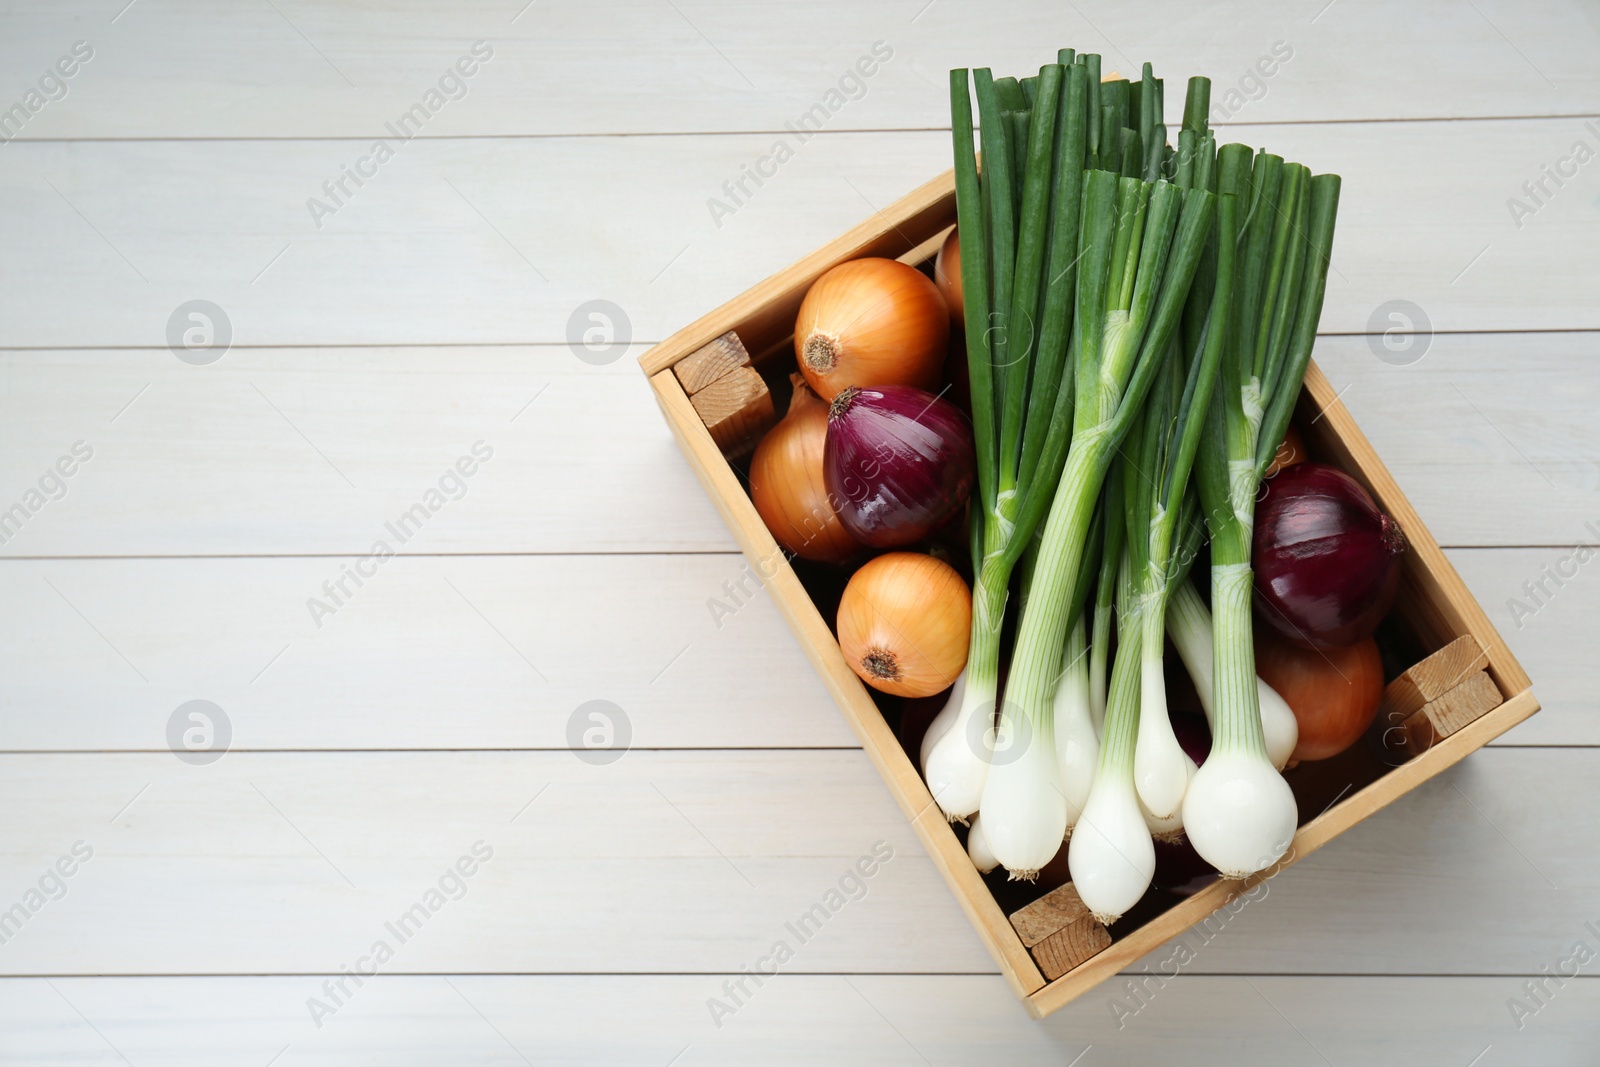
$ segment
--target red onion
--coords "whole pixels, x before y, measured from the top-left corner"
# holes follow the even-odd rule
[[[831,403],[824,458],[825,486],[845,527],[860,543],[879,548],[904,546],[924,538],[961,509],[970,494],[975,478],[975,459],[971,430],[963,414],[952,404],[914,387],[897,385],[842,390]]]
[[[1291,641],[1309,649],[1348,646],[1370,636],[1392,604],[1399,585],[1406,540],[1397,522],[1380,510],[1360,484],[1342,470],[1323,464],[1305,463],[1283,469],[1266,483],[1266,496],[1258,506],[1253,547],[1257,617]]]

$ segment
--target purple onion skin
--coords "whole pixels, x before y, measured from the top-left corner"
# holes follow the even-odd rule
[[[1188,897],[1219,878],[1218,871],[1201,858],[1186,837],[1178,842],[1154,841],[1156,863],[1153,884]],[[1211,738],[1205,718],[1200,714],[1189,712],[1172,712],[1171,719],[1174,734],[1181,747],[1197,765],[1203,764],[1211,748]]]
[[[824,460],[825,483],[843,525],[861,543],[878,548],[901,547],[923,539],[965,506],[976,477],[972,432],[964,415],[952,404],[916,387],[896,385],[842,390],[830,405]]]
[[[1406,539],[1397,522],[1379,510],[1364,488],[1345,472],[1325,464],[1305,463],[1285,468],[1265,483],[1266,495],[1258,506],[1252,542],[1257,617],[1293,643],[1313,650],[1347,646],[1370,636],[1392,605],[1400,582]]]

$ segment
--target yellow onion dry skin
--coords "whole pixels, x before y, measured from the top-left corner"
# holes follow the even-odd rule
[[[939,249],[935,262],[935,282],[947,305],[953,329],[964,326],[964,304],[962,284],[960,250],[958,231],[952,228]]]
[[[949,337],[949,311],[936,285],[920,271],[894,260],[869,258],[845,262],[823,274],[804,297],[797,319],[794,338],[797,360],[807,382],[822,399],[831,401],[844,388],[907,384],[937,393]]]
[[[836,621],[840,647],[855,674],[877,690],[904,697],[927,697],[950,687],[966,664],[971,623],[971,594],[965,582],[950,565],[921,553],[893,552],[872,559],[853,575],[844,592]]]
[[[794,393],[786,417],[762,438],[751,461],[749,480],[752,501],[775,540],[786,550],[805,559],[828,563],[842,563],[856,553],[860,546],[844,527],[827,493],[823,463],[829,410],[796,374]]]
[[[1291,709],[1298,731],[1291,759],[1296,762],[1328,759],[1345,751],[1366,733],[1378,711],[1384,688],[1382,658],[1374,638],[1368,637],[1353,645],[1317,651],[1304,649],[1266,627],[1258,625],[1254,631],[1255,660],[1260,677],[1278,692]]]

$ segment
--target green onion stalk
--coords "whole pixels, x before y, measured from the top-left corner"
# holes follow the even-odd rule
[[[1071,441],[1053,496],[1018,633],[999,726],[1006,737],[1025,739],[1019,751],[993,761],[981,797],[986,832],[994,854],[1014,878],[1032,878],[1060,849],[1067,827],[1051,714],[1072,605],[1097,500],[1113,456],[1131,428],[1163,364],[1209,230],[1215,197],[1210,192],[1092,170],[1085,177],[1073,341],[1075,388]]]
[[[1190,676],[1209,727],[1214,721],[1214,645],[1211,613],[1188,576],[1204,538],[1205,526],[1199,515],[1198,493],[1192,483],[1180,523],[1181,541],[1172,563],[1166,614],[1166,632]],[[1288,703],[1259,674],[1256,680],[1263,735],[1269,761],[1280,771],[1285,767],[1298,742],[1298,723]],[[1181,812],[1173,822],[1181,828]]]
[[[1185,472],[1173,471],[1182,457],[1169,454],[1185,413],[1173,378],[1184,362],[1173,356],[1153,391],[1141,422],[1125,447],[1122,467],[1128,536],[1127,547],[1136,613],[1142,628],[1139,643],[1118,646],[1117,655],[1139,654],[1141,667],[1140,703],[1134,771],[1138,795],[1153,826],[1162,826],[1174,816],[1196,766],[1178,744],[1167,713],[1163,669],[1163,625],[1173,527],[1179,513]],[[1189,363],[1189,390],[1192,394],[1204,362],[1199,358]],[[1207,392],[1207,381],[1200,381],[1200,391]]]
[[[1255,670],[1251,610],[1253,575],[1250,558],[1254,505],[1262,476],[1281,442],[1308,363],[1323,300],[1339,187],[1337,175],[1311,176],[1306,168],[1241,145],[1226,145],[1218,153],[1218,190],[1250,204],[1237,244],[1229,343],[1196,467],[1200,497],[1211,538],[1211,578],[1214,646],[1213,747],[1185,793],[1182,815],[1187,835],[1201,856],[1228,877],[1243,877],[1276,863],[1289,846],[1299,820],[1294,795],[1267,755]]]
[[[1140,645],[1144,632],[1129,554],[1122,551],[1117,570],[1116,616],[1118,647],[1111,674],[1099,762],[1086,806],[1068,845],[1068,862],[1072,883],[1095,918],[1106,925],[1114,923],[1143,897],[1155,873],[1154,844],[1134,786],[1133,771],[1140,707]]]
[[[975,498],[973,619],[967,664],[947,703],[926,734],[921,754],[927,785],[949,819],[964,821],[978,810],[995,745],[994,715],[998,692],[1000,642],[1012,573],[1031,541],[1055,486],[1067,447],[1075,382],[1065,371],[1072,334],[1088,99],[1088,68],[1063,51],[1061,63],[1046,65],[1027,89],[980,68],[972,78],[980,116],[984,166],[980,175],[974,156],[972,101],[966,69],[950,72],[958,221],[978,486]],[[1031,107],[1003,108],[1005,97],[1024,104],[1031,93]],[[1024,152],[1017,154],[1017,137],[1025,138]],[[1013,175],[1013,164],[1020,158],[1022,174]]]
[[[1066,833],[1069,837],[1085,806],[1098,762],[1100,722],[1096,719],[1091,700],[1089,641],[1090,620],[1085,608],[1089,593],[1094,590],[1101,566],[1106,525],[1098,513],[1091,522],[1090,538],[1082,557],[1067,618],[1075,621],[1068,632],[1052,702],[1051,715],[1059,780],[1066,810]],[[1032,587],[1032,569],[1024,575],[1025,589]]]
[[[1231,254],[1237,223],[1237,198],[1226,194],[1217,199],[1216,224],[1209,239],[1220,247],[1221,282],[1213,287],[1206,326],[1198,335],[1198,349],[1191,361],[1169,356],[1147,402],[1138,426],[1121,452],[1118,475],[1127,531],[1118,582],[1118,641],[1108,697],[1100,762],[1084,813],[1069,843],[1069,868],[1081,898],[1101,922],[1115,922],[1144,895],[1154,874],[1153,836],[1170,840],[1181,834],[1182,824],[1175,816],[1195,767],[1173,737],[1166,707],[1163,670],[1164,622],[1170,578],[1183,568],[1183,552],[1195,546],[1175,537],[1193,526],[1185,522],[1188,478],[1201,438],[1226,339],[1225,325],[1231,294]],[[1156,751],[1166,762],[1151,759],[1156,741],[1169,743],[1171,753]],[[1145,798],[1152,785],[1165,791],[1155,804]]]
[[[1107,697],[1107,675],[1118,573],[1121,559],[1125,513],[1122,502],[1122,479],[1110,479],[1104,495],[1103,544],[1112,547],[1102,553],[1092,613],[1089,668],[1090,710],[1097,734],[1102,733]]]
[[[1166,607],[1181,544],[1174,543],[1192,469],[1227,343],[1234,278],[1234,249],[1237,226],[1237,196],[1225,193],[1219,200],[1212,240],[1217,251],[1209,306],[1191,359],[1171,358],[1146,407],[1139,438],[1125,467],[1128,484],[1124,495],[1128,512],[1128,548],[1143,626],[1138,750],[1134,756],[1134,781],[1147,814],[1169,834],[1182,827],[1176,818],[1196,768],[1175,737],[1166,705],[1166,684],[1163,660]],[[1200,94],[1190,82],[1190,101]]]
[[[1098,730],[1093,718],[1090,702],[1088,639],[1089,627],[1087,618],[1080,611],[1068,632],[1052,702],[1051,714],[1055,759],[1066,815],[1064,835],[1069,837],[1086,804],[1095,773],[1100,749]]]
[[[1214,647],[1212,615],[1188,575],[1204,537],[1205,525],[1199,515],[1198,495],[1192,485],[1181,524],[1183,535],[1169,582],[1170,590],[1166,620],[1166,631],[1190,677],[1209,726],[1214,720]],[[1256,683],[1264,741],[1268,757],[1275,769],[1283,770],[1298,743],[1298,723],[1288,703],[1259,674]]]
[[[1166,616],[1166,630],[1194,685],[1208,724],[1215,721],[1213,672],[1215,654],[1211,614],[1193,583],[1185,579],[1177,579],[1169,599]],[[1298,743],[1298,722],[1288,704],[1259,674],[1256,680],[1257,695],[1265,747],[1269,762],[1280,771],[1286,766]]]
[[[1170,590],[1166,615],[1166,629],[1195,686],[1208,723],[1213,721],[1213,669],[1214,647],[1211,614],[1194,586],[1186,580],[1189,567],[1198,553],[1205,524],[1186,525],[1184,539],[1168,581]],[[1208,126],[1209,80],[1191,79],[1175,164],[1177,184],[1215,188],[1217,156],[1214,137]],[[1268,758],[1280,771],[1291,757],[1298,740],[1298,724],[1288,704],[1265,681],[1257,677],[1258,701]],[[1192,288],[1183,326],[1186,344],[1193,348],[1206,324],[1209,312],[1205,297],[1216,283],[1218,249],[1211,245],[1201,266],[1201,277]],[[1274,436],[1270,430],[1263,435],[1263,442]],[[1292,275],[1286,282],[1292,288],[1296,281]],[[1297,259],[1293,269],[1302,267]],[[1192,492],[1188,501],[1196,502]]]

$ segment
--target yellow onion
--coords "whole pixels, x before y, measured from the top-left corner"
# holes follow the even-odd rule
[[[949,312],[938,289],[925,274],[896,260],[867,258],[842,263],[822,275],[812,286],[800,306],[793,340],[800,369],[815,392],[828,401],[845,388],[906,384],[937,393],[949,335]]]
[[[956,327],[962,326],[964,309],[959,238],[957,229],[952,228],[941,245],[935,261],[934,277],[936,284],[948,307],[952,325]]]
[[[1271,479],[1281,470],[1308,461],[1309,457],[1302,436],[1292,424],[1287,429],[1284,439],[1280,444],[1271,463],[1263,474],[1263,479]]]
[[[751,461],[749,480],[751,498],[769,531],[783,548],[805,559],[830,563],[841,563],[855,553],[860,546],[845,529],[829,497],[825,482],[823,463],[828,423],[828,407],[809,389],[799,375],[791,375],[795,388],[786,417],[762,438]]]
[[[918,553],[894,552],[873,558],[853,575],[843,594],[836,619],[839,645],[852,669],[867,684],[886,693],[906,697],[926,697],[950,687],[966,665],[971,622],[971,594],[965,582],[951,566],[933,557]]]

